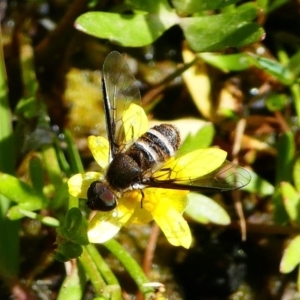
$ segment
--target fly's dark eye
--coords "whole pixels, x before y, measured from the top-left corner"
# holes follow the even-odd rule
[[[113,193],[109,190],[107,186],[100,181],[93,181],[87,191],[87,199],[88,197],[87,206],[92,210],[106,211],[110,211],[112,210],[117,206],[117,202]]]

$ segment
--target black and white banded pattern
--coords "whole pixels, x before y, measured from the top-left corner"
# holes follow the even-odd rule
[[[170,124],[161,124],[152,128],[135,141],[131,147],[124,153],[117,154],[111,163],[107,171],[106,177],[109,184],[114,190],[124,190],[136,184],[142,183],[142,180],[149,171],[153,172],[154,168],[158,167],[169,158],[175,154],[179,147],[180,143],[180,135],[176,127]]]
[[[147,170],[152,168],[154,164],[158,164],[164,162],[169,158],[174,155],[178,149],[180,142],[180,136],[177,128],[172,125],[168,124],[161,124],[152,128],[144,134],[131,146],[127,152],[132,157],[137,161],[141,160],[141,157],[143,157],[141,162],[139,164],[143,170]]]

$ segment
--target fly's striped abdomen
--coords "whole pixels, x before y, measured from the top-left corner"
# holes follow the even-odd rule
[[[142,183],[143,176],[149,171],[153,171],[169,158],[175,154],[179,147],[180,143],[180,136],[176,127],[169,124],[161,124],[152,128],[138,139],[133,144],[126,152],[117,154],[109,166],[106,176],[108,182],[111,187],[116,190],[120,190],[128,188],[138,183]]]
[[[177,128],[172,125],[168,124],[161,124],[152,128],[144,134],[130,147],[126,153],[134,159],[138,164],[143,171],[150,169],[157,164],[159,164],[166,161],[167,159],[175,154],[180,144],[180,136]]]

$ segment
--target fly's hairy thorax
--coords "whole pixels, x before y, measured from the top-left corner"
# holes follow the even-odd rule
[[[179,148],[180,142],[180,135],[176,127],[170,124],[161,124],[152,128],[135,141],[129,149],[124,153],[117,154],[109,166],[107,172],[106,177],[109,184],[114,190],[119,191],[126,189],[137,183],[142,183],[148,173],[152,172],[169,158],[173,156]]]

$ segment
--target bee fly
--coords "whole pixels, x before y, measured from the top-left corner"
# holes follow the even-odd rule
[[[102,74],[102,89],[107,132],[109,143],[109,157],[110,163],[107,169],[104,181],[98,180],[93,182],[88,189],[87,194],[88,199],[87,204],[90,209],[102,211],[112,211],[117,205],[117,197],[127,190],[133,189],[137,189],[141,190],[147,187],[154,187],[174,189],[201,191],[206,190],[210,191],[217,190],[221,191],[238,189],[249,183],[250,179],[250,175],[246,170],[227,161],[222,164],[223,165],[207,175],[192,180],[181,178],[169,179],[161,180],[152,175],[162,167],[165,162],[172,157],[181,155],[177,153],[180,145],[180,135],[176,127],[170,124],[163,124],[155,126],[143,134],[129,145],[125,143],[122,113],[133,103],[139,104],[140,100],[140,94],[137,82],[123,58],[119,52],[113,51],[107,57],[103,65]],[[134,130],[134,126],[130,125],[130,130]],[[234,181],[227,178],[234,176]],[[169,173],[171,170],[164,170]]]

